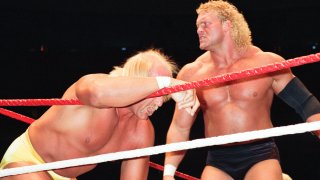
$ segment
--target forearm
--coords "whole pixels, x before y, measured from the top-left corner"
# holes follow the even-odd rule
[[[76,84],[76,94],[78,98],[82,103],[102,108],[107,107],[121,107],[129,105],[143,99],[153,92],[158,91],[159,87],[157,83],[156,78],[152,77],[109,77],[105,75],[91,75],[85,76],[79,80]]]
[[[186,153],[186,151],[177,151],[175,152],[169,152],[165,154],[164,171],[163,177],[164,176],[174,176],[175,172],[183,159]]]
[[[186,151],[174,151],[172,152],[167,152],[165,155],[165,167],[164,176],[174,176],[174,173],[177,168],[182,161],[186,153]],[[172,126],[171,126],[168,131],[166,144],[174,143],[179,142],[188,141],[189,139],[189,135],[190,131],[180,131]]]

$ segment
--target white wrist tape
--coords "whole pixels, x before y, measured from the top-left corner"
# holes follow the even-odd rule
[[[176,169],[176,167],[170,164],[166,164],[164,167],[163,177],[164,176],[174,176]]]
[[[159,89],[161,89],[165,87],[169,87],[171,80],[171,78],[170,77],[162,76],[157,76],[154,78],[156,78],[158,85]]]

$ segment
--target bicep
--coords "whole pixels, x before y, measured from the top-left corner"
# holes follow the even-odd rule
[[[279,94],[286,86],[294,77],[294,76],[291,72],[291,71],[287,69],[288,70],[284,70],[280,72],[277,75],[273,76],[273,80],[272,87],[275,94]]]
[[[275,94],[277,94],[281,92],[286,86],[294,77],[294,76],[292,73],[290,68],[286,69],[285,69],[278,71],[276,71],[269,74],[271,75],[273,80],[272,87]],[[273,63],[281,63],[285,61],[285,59],[278,55],[277,54],[269,53],[268,56],[271,60],[269,60]]]

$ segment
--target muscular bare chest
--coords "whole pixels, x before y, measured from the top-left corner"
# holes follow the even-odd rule
[[[267,75],[261,75],[235,80],[212,84],[208,86],[202,88],[198,88],[197,91],[198,97],[203,107],[214,106],[218,106],[226,103],[249,102],[259,101],[260,100],[270,96],[272,83],[272,78]],[[248,69],[255,66],[257,63],[252,63],[241,63],[225,68],[221,68],[221,69],[208,66],[209,67],[204,67],[195,74],[194,78],[196,78],[199,80],[211,78],[228,74],[241,71],[241,70]]]
[[[258,79],[248,79],[240,81],[239,80],[210,86],[209,87],[199,88],[197,91],[198,97],[200,101],[203,106],[214,106],[221,105],[225,103],[247,102],[252,101],[258,101],[266,97],[266,96],[270,90],[270,79],[266,77],[262,77]]]

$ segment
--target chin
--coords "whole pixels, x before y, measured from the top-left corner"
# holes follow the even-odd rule
[[[199,47],[201,50],[205,50],[205,46],[200,44]]]

